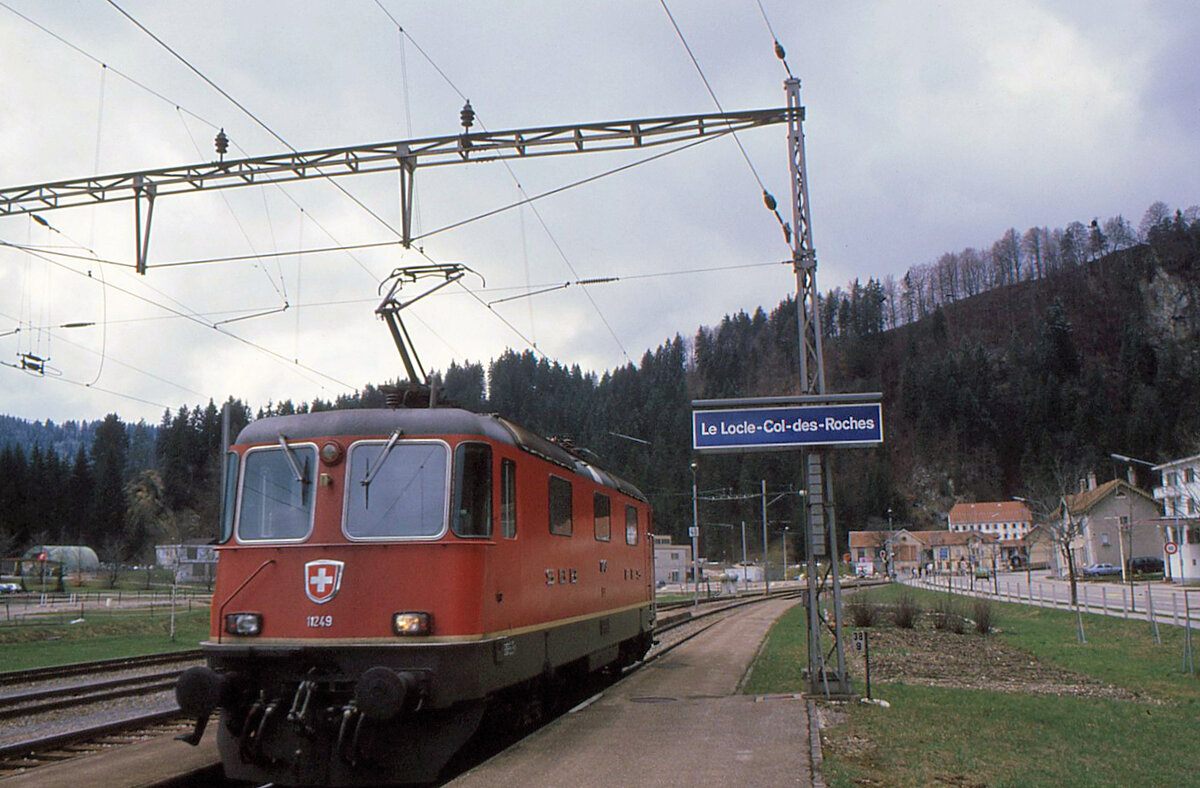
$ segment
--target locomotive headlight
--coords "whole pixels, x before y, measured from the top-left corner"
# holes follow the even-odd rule
[[[342,459],[344,453],[341,445],[335,441],[327,441],[321,446],[320,453],[322,461],[327,465],[334,466]]]
[[[257,613],[232,613],[225,616],[225,631],[229,634],[241,636],[255,636],[260,634],[262,630],[262,615]]]
[[[423,612],[398,612],[393,615],[393,630],[396,635],[407,636],[418,636],[431,634],[431,617],[429,613]]]

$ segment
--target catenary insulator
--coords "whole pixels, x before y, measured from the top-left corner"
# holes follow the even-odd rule
[[[468,99],[460,113],[461,123],[464,129],[469,129],[473,124],[475,117],[475,113]]]
[[[216,152],[222,156],[227,152],[229,140],[222,127],[216,136],[214,141]]]
[[[774,212],[777,207],[776,199],[768,192],[764,190],[763,193],[763,201],[768,210]]]

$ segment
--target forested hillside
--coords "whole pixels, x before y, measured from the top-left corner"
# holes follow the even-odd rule
[[[1110,451],[1159,461],[1200,451],[1200,215],[1153,205],[1136,232],[1121,217],[1057,230],[1009,231],[989,249],[943,255],[937,263],[914,267],[900,280],[854,282],[827,292],[820,306],[829,392],[883,392],[885,444],[880,448],[840,450],[834,464],[837,516],[843,532],[892,520],[919,527],[938,525],[956,501],[1004,499],[1053,485],[1062,468],[1095,470],[1102,478],[1113,475]],[[751,551],[761,546],[760,480],[768,482],[771,541],[790,528],[789,551],[802,550],[796,496],[785,494],[802,483],[798,457],[789,453],[701,457],[693,479],[690,419],[691,399],[798,393],[796,302],[788,296],[773,309],[730,315],[686,339],[677,333],[634,363],[598,375],[526,352],[510,351],[488,363],[454,363],[441,374],[447,397],[468,408],[499,413],[548,436],[569,437],[601,464],[641,486],[655,507],[656,531],[684,541],[691,518],[693,480],[705,498],[746,498],[701,504],[702,550],[711,557],[741,557],[740,521],[746,520]],[[61,427],[62,434],[81,436],[73,454],[63,452],[62,439],[3,420],[10,443],[0,453],[0,554],[37,541],[83,541],[120,560],[146,555],[154,542],[210,537],[217,532],[219,412],[212,402],[166,414],[157,428],[123,424],[115,414],[99,424]],[[382,387],[371,385],[332,402],[270,403],[256,411],[234,401],[235,430],[252,417],[340,407],[382,407]]]

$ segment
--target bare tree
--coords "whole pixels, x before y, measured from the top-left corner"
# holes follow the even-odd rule
[[[1021,241],[1022,250],[1028,263],[1027,274],[1030,279],[1041,279],[1043,275],[1043,253],[1045,241],[1040,228],[1031,227],[1023,235]]]
[[[1156,201],[1148,207],[1138,227],[1138,236],[1141,241],[1147,241],[1151,230],[1161,224],[1170,220],[1171,216],[1171,211],[1169,206],[1165,203],[1161,201]]]
[[[1077,587],[1078,571],[1075,560],[1075,543],[1083,537],[1084,522],[1068,504],[1068,498],[1078,479],[1082,478],[1087,474],[1081,465],[1055,460],[1052,481],[1027,498],[1023,498],[1045,522],[1048,534],[1067,569],[1070,592],[1070,600],[1077,613],[1077,631],[1080,642],[1086,642],[1081,614],[1078,603],[1078,591]]]

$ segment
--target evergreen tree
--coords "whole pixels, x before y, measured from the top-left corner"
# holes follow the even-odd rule
[[[124,493],[126,460],[128,449],[128,438],[124,424],[116,414],[109,414],[97,429],[92,451],[94,464],[94,531],[89,537],[88,544],[120,545],[123,555],[109,557],[125,562],[141,545],[131,543],[125,531],[126,506]]]

